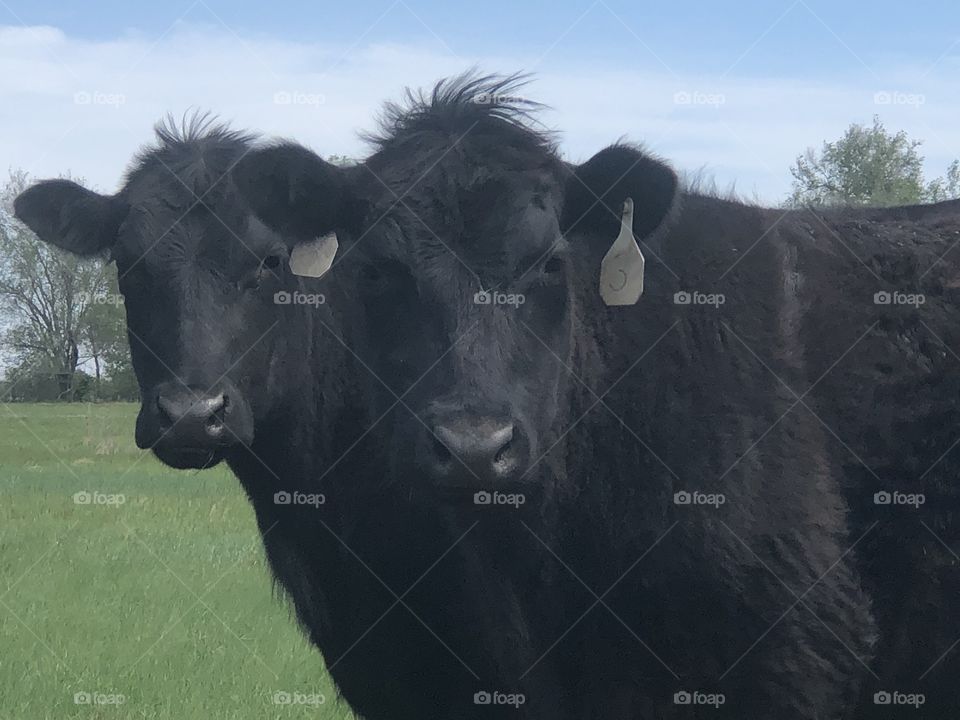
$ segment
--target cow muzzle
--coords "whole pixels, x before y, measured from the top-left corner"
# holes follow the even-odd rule
[[[520,423],[504,416],[477,414],[460,411],[436,414],[423,430],[418,447],[419,463],[432,484],[439,487],[496,488],[518,481],[529,462],[529,444]]]
[[[208,391],[178,383],[163,383],[145,395],[137,421],[136,440],[138,447],[152,450],[162,462],[176,468],[203,468],[217,464],[232,447],[243,445],[249,446],[253,439],[253,424],[251,410],[236,387],[229,383],[219,383]]]

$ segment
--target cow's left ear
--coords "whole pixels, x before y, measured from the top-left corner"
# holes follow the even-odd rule
[[[127,203],[116,195],[102,195],[83,187],[72,181],[59,179],[39,182],[22,192],[14,201],[15,216],[32,230],[42,241],[81,256],[90,256],[106,251],[116,243],[121,225],[130,210]]]
[[[601,250],[606,251],[618,234],[625,201],[628,197],[633,200],[633,234],[642,242],[654,235],[671,215],[678,195],[678,179],[673,170],[662,162],[629,145],[613,145],[602,150],[583,164],[573,167],[566,184],[561,224],[564,234],[583,234],[604,243]]]

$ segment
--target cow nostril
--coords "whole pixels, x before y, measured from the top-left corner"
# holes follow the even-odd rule
[[[229,398],[225,395],[221,395],[218,399],[219,401],[206,418],[205,423],[208,429],[212,430],[216,430],[224,426],[226,413],[229,406]]]

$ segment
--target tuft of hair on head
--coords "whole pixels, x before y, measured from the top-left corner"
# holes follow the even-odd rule
[[[181,184],[199,196],[217,184],[228,171],[236,158],[242,155],[257,138],[256,134],[233,129],[210,112],[187,111],[179,120],[169,114],[154,126],[156,142],[143,147],[137,154],[125,174],[125,185],[145,177],[161,177],[169,179],[172,172]]]
[[[509,75],[481,74],[474,68],[459,75],[441,80],[428,92],[406,88],[402,102],[386,102],[378,119],[379,131],[362,134],[363,139],[379,148],[426,133],[461,133],[492,128],[519,131],[547,151],[555,152],[557,145],[555,133],[541,125],[535,114],[547,107],[522,95],[522,91],[532,80],[531,74],[515,73]]]
[[[161,146],[170,148],[208,141],[227,143],[248,144],[256,139],[256,134],[233,129],[225,122],[209,111],[189,110],[178,120],[172,114],[168,114],[154,125],[154,132]]]

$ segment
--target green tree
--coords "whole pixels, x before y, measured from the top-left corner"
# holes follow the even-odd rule
[[[948,167],[946,174],[943,178],[938,178],[930,182],[927,189],[928,199],[931,203],[960,198],[960,160],[954,160]]]
[[[883,206],[913,204],[960,197],[960,165],[956,161],[951,165],[946,177],[927,182],[924,178],[922,156],[919,151],[922,141],[910,139],[904,131],[894,133],[887,130],[879,118],[874,116],[872,128],[853,123],[838,141],[824,143],[820,151],[810,148],[796,159],[796,163],[790,170],[793,180],[793,191],[788,201],[789,205],[832,205]]]
[[[327,161],[330,163],[339,167],[348,167],[358,164],[355,159],[345,155],[338,154],[335,154],[328,156]]]
[[[125,371],[122,357],[116,350],[118,344],[125,343],[123,313],[116,287],[115,270],[102,258],[83,259],[42,243],[31,231],[12,216],[13,199],[30,184],[24,171],[11,171],[8,181],[0,191],[0,338],[7,361],[15,366],[17,375],[55,378],[59,398],[73,400],[78,367],[91,360],[96,368],[95,389],[105,373],[111,374]]]

